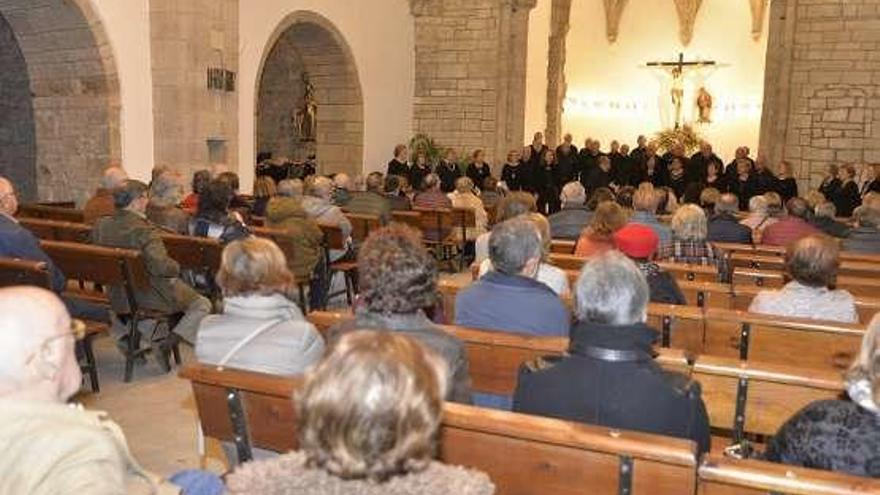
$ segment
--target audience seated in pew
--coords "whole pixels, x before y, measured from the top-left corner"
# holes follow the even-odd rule
[[[836,214],[836,209],[833,203],[829,201],[824,201],[813,207],[813,214],[809,220],[810,224],[817,228],[826,234],[838,238],[847,238],[850,234],[850,228],[844,224],[835,220]]]
[[[701,452],[708,452],[710,443],[709,423],[699,384],[681,375],[664,371],[653,359],[652,346],[658,338],[658,332],[646,325],[649,289],[644,277],[634,263],[618,252],[612,251],[594,257],[586,263],[575,287],[576,315],[578,322],[572,330],[569,354],[564,357],[549,357],[525,364],[521,369],[513,405],[514,411],[577,421],[611,427],[662,434],[695,440]]]
[[[683,305],[688,304],[686,299],[674,277],[669,273],[663,270],[652,260],[659,244],[659,239],[655,231],[646,225],[630,223],[625,226],[614,234],[614,240],[618,250],[633,260],[645,277],[649,287],[650,301],[656,303]]]
[[[297,403],[299,450],[274,459],[251,462],[238,467],[226,480],[230,494],[282,495],[295,493],[302,495],[348,494],[367,495],[391,494],[430,495],[442,493],[469,495],[492,495],[496,489],[486,475],[474,470],[442,464],[434,459],[448,375],[444,360],[415,340],[390,332],[355,331],[344,336],[334,345],[330,354],[308,373]]]
[[[880,209],[865,205],[857,208],[853,215],[855,226],[844,239],[842,243],[842,249],[846,251],[876,254],[880,254]]]
[[[536,279],[545,253],[545,245],[534,222],[523,215],[496,225],[492,230],[489,242],[489,259],[494,269],[456,296],[455,313],[456,324],[468,327],[500,330],[538,335],[568,336],[571,317],[558,295],[546,284]]]
[[[582,184],[577,180],[564,185],[561,192],[561,210],[548,217],[552,238],[557,239],[575,240],[579,238],[582,232],[587,226],[591,217],[591,213],[586,204],[586,192]]]
[[[719,196],[714,207],[714,213],[708,221],[707,230],[707,239],[711,242],[723,242],[747,244],[752,244],[752,231],[747,227],[740,224],[736,216],[738,211],[739,201],[735,194],[726,193]]]
[[[0,494],[52,495],[61,493],[106,495],[125,494],[177,494],[180,490],[143,469],[131,455],[122,431],[105,413],[67,404],[68,400],[81,388],[81,372],[73,351],[77,332],[60,300],[47,290],[30,287],[0,288],[0,419],[0,440],[4,453],[0,467]]]
[[[271,199],[277,195],[277,186],[273,178],[267,175],[263,175],[256,178],[254,182],[253,190],[254,202],[251,211],[251,215],[261,217],[265,217],[266,213],[266,206]]]
[[[168,256],[161,237],[161,231],[145,218],[147,200],[147,186],[140,181],[128,180],[113,193],[116,210],[113,216],[100,218],[93,227],[92,240],[95,245],[132,249],[141,252],[150,282],[150,288],[138,289],[136,296],[140,306],[165,313],[184,313],[172,332],[192,345],[195,341],[199,323],[211,310],[211,302],[179,279],[180,271],[179,264]],[[110,287],[111,308],[117,312],[127,312],[128,306],[122,287]],[[118,341],[125,336],[120,325],[113,325]]]
[[[181,202],[182,190],[182,181],[181,176],[177,171],[167,170],[159,175],[151,182],[149,194],[150,197],[146,212],[147,220],[175,234],[186,235],[188,231],[191,215],[177,205]]]
[[[0,256],[40,262],[44,262],[51,277],[51,290],[60,295],[65,291],[67,283],[64,275],[43,250],[40,246],[39,241],[32,232],[21,226],[13,216],[18,208],[18,199],[16,191],[12,183],[4,177],[0,177]],[[74,317],[92,321],[104,322],[109,321],[107,311],[102,307],[90,304],[79,299],[62,297],[67,308]]]
[[[329,178],[321,176],[315,176],[309,185],[302,200],[302,206],[308,216],[320,225],[325,225],[339,228],[345,238],[350,239],[352,231],[352,224],[339,207],[332,203],[333,183]],[[330,262],[336,261],[346,255],[346,251],[337,250],[330,252]]]
[[[432,173],[425,176],[422,182],[422,190],[415,195],[413,202],[413,206],[418,208],[433,209],[452,209],[452,203],[448,196],[441,191],[441,181],[437,174]],[[437,241],[440,239],[432,239]]]
[[[405,178],[394,175],[389,175],[385,177],[384,186],[384,193],[390,203],[392,211],[408,211],[413,208],[409,199],[402,191],[402,183]]]
[[[787,214],[781,219],[764,229],[761,239],[761,243],[771,245],[786,246],[790,243],[794,242],[803,237],[814,234],[822,234],[820,230],[808,223],[810,215],[810,210],[806,201],[801,198],[792,198],[786,202],[785,209]]]
[[[753,300],[749,308],[750,312],[792,317],[798,317],[855,323],[859,321],[854,298],[848,291],[831,289],[835,285],[840,264],[839,257],[839,249],[836,241],[822,235],[809,235],[788,246],[785,258],[785,272],[792,280],[781,289],[761,291]]]
[[[880,364],[880,316],[875,316],[868,327],[859,352],[846,377],[848,400],[824,400],[810,404],[787,421],[770,441],[765,456],[767,460],[804,467],[836,471],[856,475],[880,478]]]
[[[190,222],[188,232],[192,235],[217,239],[224,244],[250,235],[249,231],[237,214],[229,212],[230,204],[233,193],[228,183],[220,180],[212,180],[199,195],[198,209]]]
[[[120,166],[110,166],[104,170],[101,180],[101,186],[97,188],[93,196],[87,200],[83,207],[84,224],[92,224],[99,218],[105,216],[111,216],[115,211],[112,194],[112,191],[128,179],[127,173]]]
[[[502,198],[499,202],[496,212],[495,224],[501,223],[507,220],[523,214],[537,212],[537,205],[535,196],[529,193],[521,191],[514,191]],[[489,239],[492,232],[487,232],[480,235],[475,242],[475,258],[474,263],[478,264],[489,258]]]
[[[463,403],[471,403],[470,379],[467,356],[462,342],[436,326],[425,313],[425,309],[432,309],[438,304],[437,289],[438,270],[435,260],[426,250],[417,231],[399,223],[394,223],[370,234],[358,252],[359,300],[353,320],[339,324],[327,331],[331,343],[346,333],[359,329],[379,329],[410,336],[420,341],[443,357],[447,363],[449,387],[447,399]]]
[[[600,254],[606,251],[615,249],[613,234],[625,225],[629,219],[626,210],[612,200],[600,203],[596,208],[592,216],[590,226],[583,231],[576,244],[574,253],[576,256],[587,257]]]
[[[388,198],[384,195],[384,179],[382,174],[378,172],[372,172],[366,178],[366,190],[353,193],[348,201],[344,204],[344,208],[351,213],[375,216],[378,217],[383,225],[388,223],[391,218],[392,205]]]
[[[712,266],[718,267],[719,273],[727,273],[727,264],[725,256],[707,240],[708,231],[706,213],[698,206],[691,204],[686,204],[679,207],[672,218],[671,224],[673,239],[670,243],[661,246],[657,255],[657,260],[670,262]]]
[[[740,221],[740,224],[749,228],[752,233],[752,239],[755,244],[762,242],[763,229],[779,220],[770,213],[767,199],[764,194],[751,197],[748,204],[748,213],[745,218]]]
[[[663,193],[655,189],[653,185],[647,181],[638,186],[638,188],[633,195],[633,205],[634,211],[629,220],[629,224],[641,224],[649,227],[658,235],[660,246],[672,241],[672,232],[669,226],[659,221],[656,215],[658,204],[660,197]]]
[[[558,296],[564,299],[570,296],[570,286],[568,277],[565,271],[548,263],[552,241],[550,234],[550,225],[546,217],[538,213],[531,213],[524,216],[534,223],[540,232],[543,245],[543,254],[535,279],[551,288]],[[492,263],[490,259],[486,259],[479,266],[479,276],[481,277],[493,269]]]
[[[481,200],[475,193],[475,186],[471,179],[467,177],[462,177],[456,180],[456,190],[448,194],[448,196],[454,208],[468,209],[474,211],[476,225],[473,227],[468,227],[466,231],[466,240],[471,241],[475,241],[478,237],[486,232],[488,224],[488,215]],[[461,237],[461,231],[455,230],[452,234]]]

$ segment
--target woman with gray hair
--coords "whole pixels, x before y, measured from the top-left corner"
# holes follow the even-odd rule
[[[661,246],[657,255],[657,260],[691,264],[716,266],[720,274],[727,276],[727,262],[723,254],[707,241],[708,231],[707,219],[705,213],[699,206],[692,204],[686,204],[679,207],[673,217],[671,223],[673,235],[672,241]]]
[[[682,375],[664,371],[654,360],[652,347],[657,339],[657,331],[646,325],[649,287],[638,267],[624,255],[614,250],[592,257],[585,265],[574,289],[577,324],[571,329],[569,353],[565,357],[542,358],[521,368],[514,400],[514,411],[577,421],[609,427],[633,430],[691,439],[696,442],[701,453],[708,451],[710,443],[709,423],[699,384]]]
[[[155,178],[150,185],[150,197],[146,212],[147,219],[172,233],[186,235],[191,217],[187,212],[178,206],[183,195],[183,184],[181,175],[177,171],[167,170]]]

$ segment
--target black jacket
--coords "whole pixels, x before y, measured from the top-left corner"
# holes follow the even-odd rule
[[[790,178],[779,179],[776,184],[776,191],[781,197],[783,201],[783,204],[790,199],[798,196],[798,185],[796,179],[789,177]]]
[[[491,168],[489,164],[484,162],[482,167],[478,168],[475,163],[470,163],[467,168],[466,172],[466,176],[472,180],[476,188],[482,189],[483,185],[483,181],[491,175]]]
[[[457,164],[453,162],[443,160],[436,166],[436,172],[441,182],[441,191],[448,193],[455,190],[455,183],[458,178],[461,177],[461,172]]]
[[[557,182],[562,185],[566,184],[577,178],[579,170],[578,161],[578,149],[573,144],[569,148],[569,152],[565,153],[562,145],[557,147],[555,152],[557,161],[556,174],[557,172]]]
[[[394,175],[409,178],[410,169],[409,165],[405,162],[400,162],[395,159],[393,159],[388,162],[387,166],[386,175]]]
[[[502,169],[501,179],[507,186],[510,191],[519,191],[529,189],[530,178],[528,176],[527,166],[522,165],[522,163],[515,164],[517,165],[505,163]]]
[[[707,240],[711,242],[722,242],[748,244],[752,244],[752,232],[750,228],[739,223],[738,219],[734,216],[726,213],[720,213],[713,216],[708,223],[708,233]]]
[[[613,179],[611,171],[606,172],[596,165],[590,172],[585,172],[582,176],[582,184],[589,195],[591,195],[596,189],[609,186]]]
[[[842,217],[850,217],[855,209],[861,205],[861,198],[858,187],[854,181],[848,181],[837,189],[835,193],[829,199],[834,203],[837,212],[837,216]]]
[[[755,181],[754,176],[750,174],[747,180],[741,181],[738,176],[734,176],[734,178],[728,182],[728,192],[735,194],[739,200],[739,209],[742,211],[748,211],[749,200],[756,195],[757,185]]]
[[[569,355],[564,357],[550,357],[525,365],[521,368],[513,406],[513,411],[576,421],[604,426],[666,435],[694,440],[702,453],[708,451],[710,444],[709,423],[699,384],[680,374],[664,371],[652,358],[652,344],[657,340],[657,332],[644,324],[629,326],[613,326],[582,322],[572,329]]]
[[[819,229],[828,235],[839,238],[846,238],[850,233],[850,228],[846,225],[835,220],[833,218],[825,217],[812,216],[809,221],[810,224]]]
[[[830,179],[826,177],[820,185],[818,189],[825,197],[827,201],[832,201],[834,196],[835,196],[842,185],[841,181],[836,177]]]
[[[723,174],[724,166],[723,162],[717,155],[713,153],[707,157],[700,152],[698,152],[690,157],[690,162],[687,169],[685,171],[688,182],[698,182],[702,183],[706,181],[708,173],[707,169],[709,164],[714,162],[717,166],[718,173],[719,175]]]

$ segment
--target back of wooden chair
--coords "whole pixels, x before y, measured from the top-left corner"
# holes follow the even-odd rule
[[[133,268],[138,264],[142,265],[141,255],[138,251],[58,241],[44,241],[40,242],[41,247],[53,261],[60,270],[69,278],[106,286],[135,283]],[[143,275],[137,278],[143,283]],[[132,287],[138,287],[143,285],[139,284]]]
[[[417,230],[421,230],[421,213],[418,211],[402,211],[398,210],[396,211],[392,211],[392,221],[405,224]]]
[[[179,263],[182,268],[213,274],[217,272],[220,266],[223,246],[217,239],[194,236],[187,236],[172,234],[162,234],[162,240],[167,252],[170,257]]]
[[[694,282],[677,280],[677,283],[687,301],[688,305],[704,308],[710,308],[733,309],[733,295],[729,284],[725,284],[713,282]]]
[[[698,495],[764,495],[769,492],[790,495],[859,495],[880,493],[880,480],[826,471],[796,467],[756,460],[737,460],[713,454],[705,456],[699,468]]]
[[[35,286],[51,290],[52,286],[51,274],[49,272],[46,263],[42,262],[0,257],[0,287],[17,286]]]
[[[719,272],[717,267],[713,266],[668,262],[657,262],[658,266],[663,270],[669,272],[675,278],[680,281],[701,282],[719,282]]]
[[[359,244],[366,240],[366,239],[371,232],[381,227],[379,216],[351,213],[345,213],[345,216],[348,218],[352,225],[352,237],[353,241]]]
[[[709,308],[706,313],[704,348],[705,353],[721,357],[737,357],[743,360],[752,360],[772,364],[779,364],[838,371],[845,369],[849,366],[860,346],[865,331],[862,325],[755,314],[740,311]]]
[[[37,218],[56,220],[77,223],[84,223],[84,216],[82,210],[78,210],[70,208],[37,204],[20,204],[17,213],[18,217]]]
[[[696,482],[695,445],[690,441],[627,431],[616,430],[553,419],[447,403],[445,407],[440,438],[440,459],[446,463],[474,468],[487,473],[496,486],[498,495],[532,495],[536,493],[549,493],[571,495],[587,493],[672,494],[693,493]]]
[[[348,240],[339,226],[332,226],[324,224],[318,224],[324,235],[324,243],[326,248],[330,250],[343,250],[347,249],[347,242]]]
[[[659,331],[661,335],[659,345],[663,347],[669,347],[686,351],[690,353],[699,353],[703,351],[704,328],[704,318],[702,309],[695,306],[685,306],[650,303],[648,309],[648,325]]]
[[[577,271],[578,273],[582,268],[586,261],[586,258],[572,254],[563,254],[551,252],[549,259],[550,263],[559,268],[565,270]]]
[[[785,277],[780,271],[761,270],[746,268],[734,268],[731,282],[735,290],[738,286],[749,285],[764,288],[777,288],[782,287],[785,283]]]
[[[551,242],[551,252],[557,254],[562,254],[573,255],[576,245],[576,241],[571,240],[553,239]]]
[[[41,239],[71,242],[87,243],[91,243],[91,226],[81,223],[75,223],[63,221],[38,218],[32,218],[24,217],[19,219],[19,224],[23,227],[29,230],[37,237]]]
[[[730,265],[734,268],[738,267],[759,270],[781,271],[784,270],[784,258],[781,256],[777,256],[753,252],[738,252],[733,254],[729,257],[731,261]]]

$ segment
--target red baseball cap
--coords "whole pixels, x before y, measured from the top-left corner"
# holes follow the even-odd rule
[[[647,259],[651,258],[657,249],[659,244],[659,237],[653,229],[645,225],[636,223],[630,223],[617,231],[613,235],[617,249],[629,257],[639,259]]]

